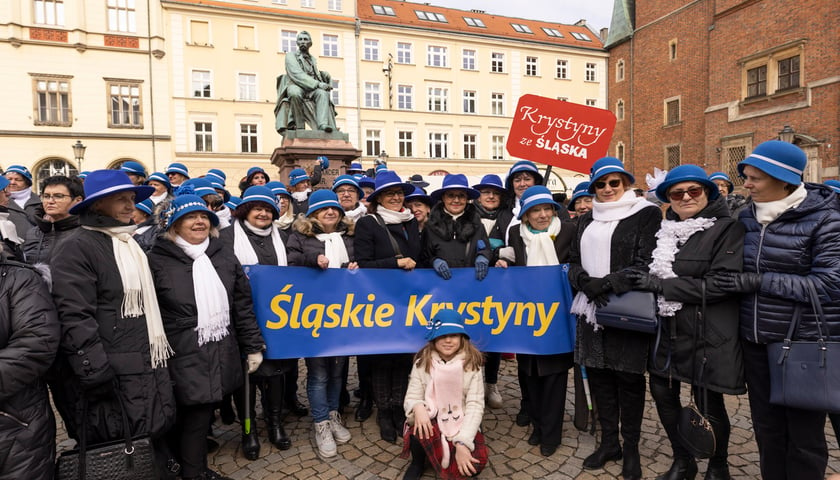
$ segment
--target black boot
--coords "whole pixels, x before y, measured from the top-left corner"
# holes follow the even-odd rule
[[[286,450],[291,448],[291,441],[284,429],[282,423],[282,412],[284,392],[284,378],[280,375],[276,375],[268,378],[268,388],[266,389],[267,405],[267,409],[265,413],[269,440],[275,447],[281,450]]]
[[[630,445],[624,444],[623,455],[622,476],[624,480],[642,480],[642,475],[640,461],[640,456],[637,445]]]
[[[392,410],[392,417],[393,423],[397,436],[401,436],[403,432],[403,428],[406,421],[406,417],[402,406],[393,406],[391,410]]]
[[[618,401],[614,387],[608,379],[604,379],[600,369],[588,368],[589,372],[590,386],[593,397],[598,406],[598,419],[601,430],[601,441],[598,449],[584,460],[583,469],[600,469],[609,461],[615,461],[622,458],[622,450],[619,441],[619,412]]]
[[[231,404],[232,400],[231,395],[224,395],[220,407],[220,416],[223,424],[228,425],[233,424],[236,419],[236,416],[233,409]]]
[[[596,451],[585,459],[583,463],[583,468],[590,470],[602,468],[608,461],[616,461],[622,457],[622,450],[619,444],[604,444],[602,440],[602,443]]]
[[[260,446],[257,431],[257,427],[255,411],[256,401],[256,386],[255,382],[250,382],[249,403],[250,433],[246,433],[244,405],[244,386],[239,388],[234,395],[239,417],[242,423],[241,427],[242,431],[241,444],[244,457],[249,460],[255,460],[259,458],[260,450]]]
[[[394,427],[391,410],[387,408],[379,408],[377,414],[377,420],[380,430],[380,434],[382,439],[390,443],[395,443],[397,434]]]
[[[693,480],[698,472],[698,468],[695,459],[690,457],[686,458],[683,457],[679,458],[675,458],[669,470],[664,474],[656,478],[656,480]]]
[[[706,473],[703,480],[730,480],[731,478],[728,465],[725,461],[723,464],[713,461],[715,459],[711,459],[709,463]]]
[[[425,469],[426,454],[422,446],[415,436],[410,436],[410,445],[409,445],[412,456],[412,460],[402,480],[419,480],[422,476]]]
[[[360,401],[358,406],[355,412],[355,421],[363,422],[369,418],[372,414],[373,407],[372,394],[364,389],[360,389]]]

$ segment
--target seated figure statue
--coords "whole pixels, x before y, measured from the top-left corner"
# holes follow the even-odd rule
[[[308,54],[312,44],[310,33],[302,31],[296,36],[297,52],[286,54],[285,65],[286,73],[277,77],[277,99],[274,111],[276,118],[276,130],[282,134],[287,130],[305,129],[305,124],[309,124],[311,128],[331,133],[335,128],[335,109],[331,99],[331,78],[329,74],[318,69],[315,57]]]

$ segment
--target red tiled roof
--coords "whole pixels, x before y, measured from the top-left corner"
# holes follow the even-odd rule
[[[415,3],[399,0],[357,0],[358,15],[362,22],[371,22],[411,27],[500,37],[592,49],[603,49],[603,43],[590,29],[584,26],[570,25],[495,15],[476,11],[461,10],[422,3]],[[417,11],[442,14],[448,22],[429,21],[418,18]],[[375,13],[373,6],[388,7],[394,11],[394,16]],[[468,25],[464,17],[481,20],[485,28]],[[525,25],[532,33],[525,33],[514,30],[512,24]],[[559,31],[564,38],[548,35],[543,29],[543,27]],[[572,32],[585,35],[592,41],[579,40],[573,37]]]
[[[355,20],[351,17],[332,14],[327,14],[291,9],[283,5],[260,6],[216,0],[162,0],[161,5],[172,4],[178,4],[221,9],[255,12],[281,15],[293,17],[298,17],[343,22],[352,24]]]

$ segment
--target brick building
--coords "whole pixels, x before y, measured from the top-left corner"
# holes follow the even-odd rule
[[[840,11],[836,2],[821,0],[616,0],[606,47],[610,53],[608,103],[618,118],[610,152],[623,159],[636,176],[652,171],[653,167],[670,168],[683,163],[699,164],[709,171],[724,170],[738,183],[735,165],[761,141],[780,138],[797,144],[805,150],[810,160],[805,180],[817,182],[838,176],[840,129],[840,37],[837,33]]]

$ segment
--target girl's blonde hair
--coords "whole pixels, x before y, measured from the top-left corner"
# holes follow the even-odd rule
[[[478,371],[484,363],[484,355],[474,346],[466,335],[461,335],[461,346],[456,354],[465,353],[464,368],[467,371]],[[415,356],[413,360],[416,366],[424,368],[427,373],[430,371],[432,354],[435,350],[434,343],[436,339],[428,342]]]

